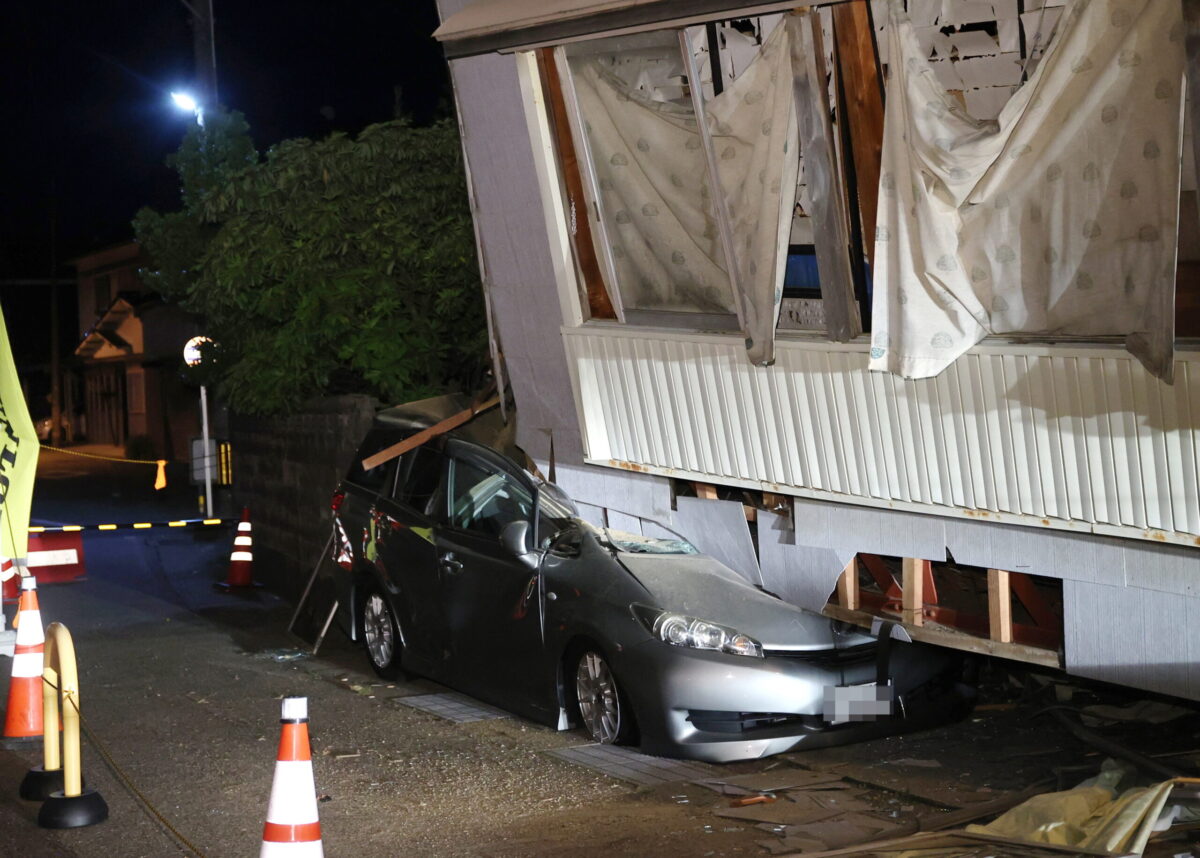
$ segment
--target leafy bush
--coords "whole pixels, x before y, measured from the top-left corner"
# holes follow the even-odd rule
[[[183,211],[163,214],[144,208],[134,220],[135,234],[156,264],[141,276],[150,288],[207,318],[208,335],[220,343],[219,391],[233,409],[254,415],[283,412],[316,394],[362,392],[396,403],[474,385],[486,362],[486,330],[471,220],[456,125],[448,120],[420,129],[403,120],[366,127],[355,139],[339,133],[320,141],[301,139],[282,142],[258,158],[240,115],[212,113],[204,129],[194,129],[168,163],[181,175]]]

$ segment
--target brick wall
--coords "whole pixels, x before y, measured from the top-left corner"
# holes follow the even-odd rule
[[[328,537],[331,524],[330,497],[371,422],[379,403],[367,396],[352,395],[312,401],[296,413],[285,417],[259,418],[230,415],[234,462],[234,499],[237,511],[246,505],[252,513],[256,578],[293,602],[298,597]]]

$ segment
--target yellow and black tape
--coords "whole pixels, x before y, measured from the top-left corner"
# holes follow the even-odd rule
[[[110,523],[98,524],[41,526],[30,526],[28,530],[32,533],[133,530],[141,530],[155,528],[170,528],[209,527],[233,524],[234,520],[214,518],[210,519],[194,519],[159,522]]]

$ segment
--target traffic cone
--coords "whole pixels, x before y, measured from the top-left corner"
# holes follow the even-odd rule
[[[308,730],[307,697],[288,697],[282,701],[281,736],[259,858],[323,858],[321,831],[318,815]]]
[[[5,746],[22,744],[41,738],[43,731],[42,677],[44,662],[44,634],[36,590],[36,580],[32,575],[21,578],[21,592],[15,624],[17,631],[3,738]]]
[[[248,507],[244,507],[235,537],[226,581],[222,582],[217,586],[227,590],[256,586],[253,577],[252,527],[250,520],[250,512]]]

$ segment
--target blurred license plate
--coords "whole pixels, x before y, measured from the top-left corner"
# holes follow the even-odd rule
[[[823,708],[823,719],[832,725],[856,721],[872,721],[882,717],[890,716],[892,711],[892,688],[888,686],[879,686],[874,682],[862,684],[826,687]]]

